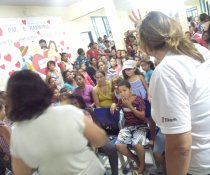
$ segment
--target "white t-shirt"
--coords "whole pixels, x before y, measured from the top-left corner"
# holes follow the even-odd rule
[[[94,175],[104,175],[104,168],[98,159],[95,155],[90,149],[87,145],[87,139],[83,135],[85,125],[84,122],[84,116],[82,112],[78,109],[74,107],[69,105],[64,106],[50,107],[41,115],[37,118],[33,120],[26,121],[15,123],[14,129],[12,133],[11,140],[11,153],[14,157],[19,158],[25,162],[29,167],[34,168],[38,168],[41,175],[85,175],[89,174]]]
[[[210,174],[210,103],[210,52],[205,49],[200,50],[200,46],[196,46],[201,53],[204,54],[206,61],[202,63],[184,55],[176,55],[172,53],[168,53],[157,67],[153,73],[150,83],[149,91],[152,98],[151,102],[152,110],[152,116],[154,120],[161,129],[162,133],[167,134],[177,134],[187,132],[191,130],[192,136],[192,156],[189,171],[192,175]]]

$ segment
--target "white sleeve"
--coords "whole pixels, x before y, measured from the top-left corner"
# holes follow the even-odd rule
[[[160,76],[162,77],[156,79],[154,83],[155,83],[155,89],[153,89],[152,96],[152,115],[154,120],[161,129],[161,131],[165,134],[177,134],[187,132],[191,130],[191,118],[190,109],[189,98],[187,90],[185,88],[184,82],[179,78],[173,75],[169,76]]]

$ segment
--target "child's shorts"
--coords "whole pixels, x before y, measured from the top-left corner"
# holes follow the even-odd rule
[[[137,144],[144,145],[146,144],[146,129],[141,127],[142,126],[137,125],[136,126],[132,126],[126,127],[122,129],[121,129],[119,133],[116,141],[115,144],[122,144],[131,145],[133,146]]]

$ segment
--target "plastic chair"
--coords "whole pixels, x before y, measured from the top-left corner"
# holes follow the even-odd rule
[[[108,129],[112,130],[110,131],[115,130],[110,134],[108,131],[108,136],[110,137],[110,141],[111,139],[112,141],[114,136],[116,138],[119,132],[120,113],[119,111],[115,111],[115,113],[113,114],[110,113],[110,108],[97,108],[95,109],[94,110],[94,118],[95,122],[102,126],[109,127]],[[126,164],[123,155],[122,155],[118,153],[118,157],[120,161],[121,165],[121,169],[123,170],[126,166]],[[96,154],[99,156],[102,156],[102,158],[106,155],[100,152]],[[100,160],[104,163],[104,162],[101,158]],[[107,128],[103,128],[106,130],[107,132]],[[114,129],[112,128],[113,126],[114,128]]]

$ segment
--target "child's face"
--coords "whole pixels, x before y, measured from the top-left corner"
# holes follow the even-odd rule
[[[140,60],[138,57],[135,57],[135,61],[137,66],[140,66],[141,61]]]
[[[73,72],[67,72],[65,76],[65,77],[67,80],[71,80],[75,77],[74,76]]]
[[[106,65],[102,62],[99,62],[98,65],[99,70],[102,71],[106,71],[107,69]]]
[[[133,76],[135,73],[135,68],[127,68],[129,69],[125,69],[125,74],[129,77]]]
[[[129,87],[123,86],[119,86],[118,89],[121,96],[121,97],[128,98],[132,95],[131,89],[127,88]]]
[[[4,119],[6,114],[5,109],[5,105],[3,105],[1,110],[0,111],[0,120],[3,120]]]
[[[142,61],[141,66],[144,71],[148,71],[149,69],[149,64],[148,64],[144,62],[143,63]]]
[[[81,64],[81,69],[85,71],[86,69],[86,65],[85,64]]]
[[[49,83],[50,86],[53,87],[57,87],[57,80],[55,78],[51,78],[51,79]]]
[[[116,60],[115,59],[111,59],[110,62],[111,66],[114,67],[117,65]]]
[[[122,58],[126,56],[126,55],[125,51],[121,51],[121,56]]]
[[[55,69],[55,65],[53,64],[49,64],[49,69],[50,71],[54,71]]]

